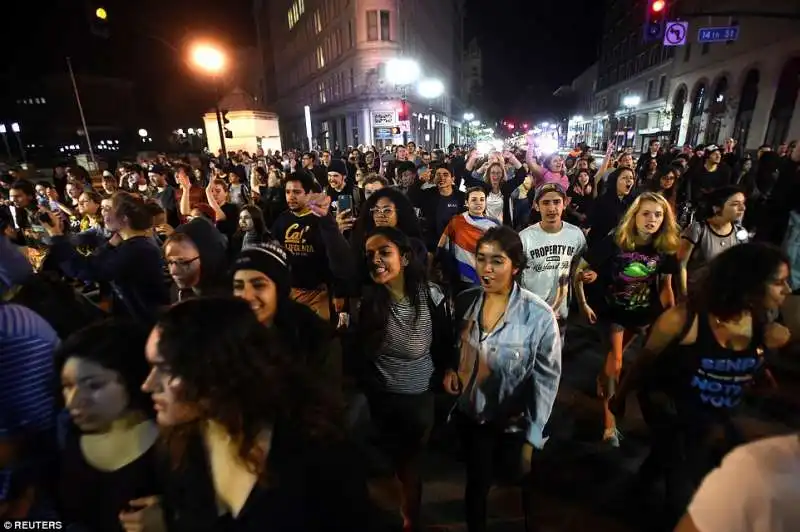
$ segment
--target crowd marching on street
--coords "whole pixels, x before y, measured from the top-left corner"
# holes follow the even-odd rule
[[[302,532],[428,530],[422,500],[429,473],[423,465],[434,439],[465,473],[462,516],[469,532],[491,531],[487,501],[500,469],[511,462],[527,530],[542,530],[538,495],[532,488],[544,448],[563,444],[550,430],[559,387],[580,351],[561,357],[579,323],[592,329],[605,356],[591,392],[602,414],[594,440],[602,450],[625,451],[626,412],[635,401],[647,426],[649,453],[635,476],[639,493],[665,486],[650,529],[686,532],[800,531],[800,440],[797,433],[747,442],[735,419],[746,397],[777,386],[769,361],[795,350],[800,319],[800,145],[765,146],[750,156],[729,140],[722,146],[664,146],[653,140],[641,155],[610,144],[603,155],[582,144],[564,153],[539,154],[531,137],[528,144],[485,153],[462,145],[427,151],[411,142],[381,150],[368,146],[309,151],[169,155],[123,164],[95,176],[73,162],[55,167],[51,180],[29,180],[17,169],[0,179],[0,520],[57,521],[72,532],[235,531]],[[375,503],[370,447],[383,457],[398,487],[393,512]]]

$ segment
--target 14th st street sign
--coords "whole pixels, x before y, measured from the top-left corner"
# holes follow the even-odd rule
[[[730,26],[728,27],[718,27],[700,28],[698,31],[698,42],[702,43],[725,42],[737,40],[739,35],[739,26]]]

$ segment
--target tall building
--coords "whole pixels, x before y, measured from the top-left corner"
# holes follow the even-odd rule
[[[460,131],[460,121],[452,119],[461,111],[460,92],[463,39],[463,0],[271,0],[267,2],[255,1],[254,11],[266,73],[264,96],[267,108],[279,113],[282,140],[285,147],[308,146],[304,108],[309,107],[311,119],[311,136],[314,147],[332,148],[363,144],[380,146],[401,142],[404,137],[398,130],[403,128],[406,138],[431,147],[457,141]],[[419,64],[422,77],[441,80],[446,88],[442,96],[431,100],[421,98],[414,87],[397,87],[387,79],[386,65],[392,58],[411,58]],[[408,123],[401,123],[404,95],[407,99]],[[268,89],[274,80],[274,92]]]
[[[568,119],[567,142],[568,146],[574,146],[580,143],[586,143],[592,146],[592,111],[594,104],[594,97],[597,87],[598,64],[594,63],[571,82],[569,89],[573,97],[574,111]]]
[[[483,92],[483,58],[481,49],[476,38],[473,38],[469,43],[464,53],[461,90],[462,88],[462,99],[467,107],[471,109],[480,108],[483,104],[482,100]]]
[[[689,17],[688,43],[678,49],[675,57],[669,98],[671,121],[671,139],[679,144],[698,144],[721,143],[728,138],[735,138],[742,149],[753,150],[764,144],[775,146],[789,140],[800,138],[800,112],[796,109],[800,81],[800,5],[784,0],[737,0],[711,10],[706,1],[684,0],[680,5],[683,12],[690,14],[713,11],[725,15]],[[730,27],[738,27],[737,39],[728,42],[698,43],[698,35],[700,27]]]
[[[600,147],[609,141],[614,141],[618,147],[631,146],[640,151],[652,139],[667,140],[669,136],[669,122],[667,112],[667,100],[669,80],[675,50],[658,42],[645,43],[643,27],[649,4],[648,0],[609,0],[603,25],[604,29],[599,52],[597,87],[593,109],[592,145]],[[668,2],[667,10],[674,10],[675,6]]]

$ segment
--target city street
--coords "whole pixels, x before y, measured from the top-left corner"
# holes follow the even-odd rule
[[[634,398],[629,405],[625,420],[620,424],[625,438],[620,449],[607,448],[600,442],[602,413],[599,400],[594,398],[595,377],[604,357],[595,330],[588,327],[577,314],[570,321],[564,358],[564,371],[555,412],[551,421],[552,438],[535,462],[537,485],[537,501],[543,531],[548,532],[627,532],[652,530],[658,522],[657,497],[632,499],[632,477],[647,452],[645,427]],[[464,471],[457,459],[456,445],[449,432],[440,428],[432,438],[431,449],[426,459],[423,515],[429,531],[467,531],[463,521],[462,501],[464,485]],[[782,387],[768,399],[753,399],[744,409],[738,420],[748,439],[780,434],[800,427],[800,395],[794,373],[784,370],[775,373]],[[489,496],[490,528],[492,532],[522,531],[523,522],[519,490],[510,486],[495,486]],[[391,510],[391,482],[374,481],[372,486],[374,494],[384,508]],[[633,347],[627,355],[636,355]]]

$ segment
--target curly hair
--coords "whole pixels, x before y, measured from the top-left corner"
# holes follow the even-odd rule
[[[724,321],[735,318],[746,312],[753,312],[755,319],[766,320],[767,311],[764,307],[764,300],[768,285],[774,281],[781,264],[790,265],[789,259],[781,249],[773,245],[762,243],[744,243],[728,249],[719,254],[700,270],[690,286],[688,304],[689,309],[698,314],[710,314]]]
[[[393,188],[384,188],[376,191],[365,201],[358,219],[355,224],[351,240],[363,250],[367,234],[371,232],[375,227],[374,217],[371,211],[380,199],[385,198],[395,204],[397,219],[397,229],[401,231],[407,236],[413,238],[421,238],[421,232],[418,219],[410,200],[401,192]]]
[[[291,346],[276,340],[273,334],[259,322],[246,301],[232,297],[211,297],[188,300],[171,307],[155,325],[160,333],[158,351],[174,376],[182,380],[181,400],[194,405],[199,412],[199,419],[186,426],[180,426],[166,430],[167,442],[176,465],[180,463],[190,435],[197,434],[201,423],[212,420],[220,424],[238,445],[238,455],[253,473],[264,474],[265,457],[257,442],[259,435],[266,427],[277,426],[310,440],[329,440],[342,438],[342,406],[339,394],[314,376],[308,368],[294,359]]]

